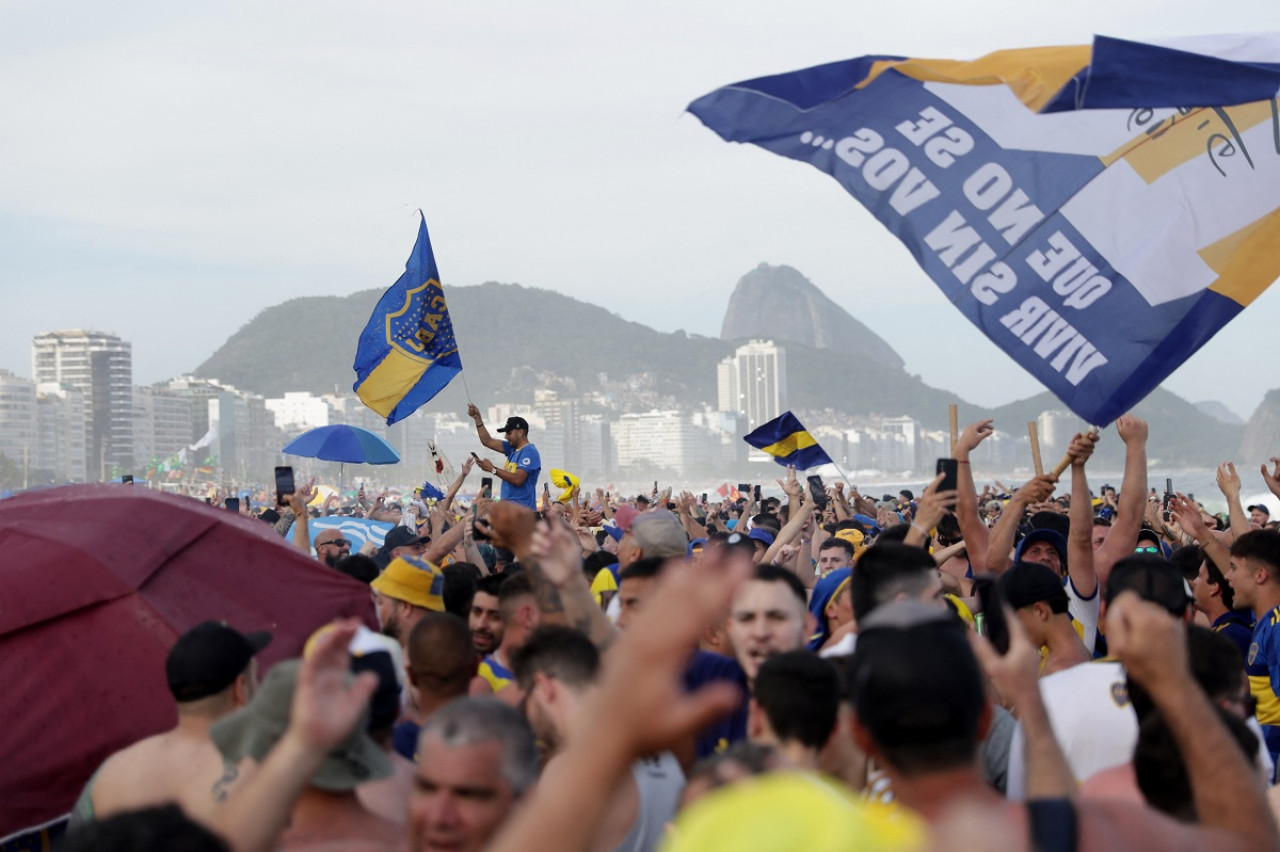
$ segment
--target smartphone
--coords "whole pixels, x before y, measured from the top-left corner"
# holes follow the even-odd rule
[[[707,502],[708,497],[707,493],[703,492],[701,496],[701,503],[705,505]]]
[[[550,485],[549,482],[544,482],[544,488],[543,486],[544,494],[549,494],[550,489]]]
[[[655,480],[653,486],[653,493],[657,495],[658,489],[658,482],[659,481]]]
[[[739,494],[745,496],[751,494],[751,486],[746,483],[738,483],[737,488]]]
[[[823,481],[820,475],[811,475],[807,477],[812,498],[815,506],[820,510],[825,510],[828,500]]]
[[[295,492],[295,487],[294,472],[292,466],[277,466],[275,469],[275,475],[277,498],[277,505],[281,506],[287,504],[287,498]]]
[[[478,525],[478,506],[472,503],[472,530],[474,539],[478,541],[488,541],[488,536]]]
[[[210,497],[203,498],[207,504],[211,505],[212,503],[212,498]]]
[[[754,501],[758,503],[761,499],[761,486],[758,484],[754,486],[753,496],[754,494]]]
[[[985,634],[997,652],[1002,655],[1007,654],[1010,639],[1005,609],[1005,602],[998,588],[995,575],[989,574],[980,574],[973,577],[973,591],[981,603]]]
[[[129,474],[124,474],[122,477],[122,483],[130,485],[134,484],[134,479],[133,475]]]
[[[1173,489],[1171,478],[1166,478],[1166,488],[1164,496],[1164,508],[1167,509],[1171,500],[1175,493]]]
[[[958,486],[958,463],[956,459],[952,458],[940,458],[937,460],[936,473],[943,474],[943,478],[938,487],[938,491],[947,491],[956,490]]]
[[[493,477],[481,477],[481,495],[485,497],[491,497],[492,495]]]
[[[240,499],[237,497],[230,497],[225,499],[224,504],[225,509],[231,512],[239,514],[240,508]]]

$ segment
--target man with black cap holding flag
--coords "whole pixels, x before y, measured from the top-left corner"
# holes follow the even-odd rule
[[[254,656],[272,641],[270,632],[242,634],[223,623],[207,620],[178,637],[166,660],[167,685],[177,704],[178,723],[173,729],[144,739],[109,757],[91,778],[74,809],[70,829],[115,813],[176,801],[193,818],[205,820],[233,778],[225,777],[223,761],[209,734],[211,724],[249,703],[259,682]]]
[[[528,439],[529,423],[523,418],[514,416],[508,417],[506,424],[497,431],[506,435],[506,441],[491,436],[484,424],[479,409],[473,404],[469,404],[467,413],[474,420],[481,443],[489,449],[503,453],[506,458],[505,467],[499,467],[486,459],[476,457],[479,467],[502,481],[501,499],[519,504],[537,510],[537,482],[541,467],[540,456],[536,448]]]

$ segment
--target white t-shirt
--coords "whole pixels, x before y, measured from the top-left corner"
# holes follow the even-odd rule
[[[1041,694],[1056,737],[1078,784],[1097,772],[1130,761],[1138,730],[1137,718],[1130,703],[1125,682],[1125,671],[1118,661],[1097,661],[1078,665],[1042,678],[1039,683]],[[1025,798],[1026,776],[1026,746],[1020,721],[1012,739],[1009,759],[1007,793],[1009,799],[1021,801]]]
[[[1100,584],[1091,597],[1085,598],[1076,590],[1069,576],[1064,578],[1064,587],[1069,601],[1068,612],[1072,619],[1075,628],[1090,655],[1094,653],[1097,640],[1100,605]]]

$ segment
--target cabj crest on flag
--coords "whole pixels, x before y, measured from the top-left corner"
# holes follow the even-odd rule
[[[774,461],[782,465],[790,465],[802,470],[826,464],[833,464],[832,460],[793,414],[789,410],[743,437],[748,444],[773,457]]]
[[[832,176],[907,246],[928,275],[965,316],[1084,420],[1105,424],[1136,404],[1280,276],[1280,35],[1208,37],[1154,45],[1097,37],[1093,45],[1002,51],[971,62],[869,56],[726,86],[695,101],[688,109],[727,141],[746,142],[812,165]]]
[[[388,426],[411,414],[442,390],[462,368],[454,332],[423,217],[415,245],[404,273],[381,297],[360,337],[354,365],[357,375],[354,390],[366,406],[386,417]]]

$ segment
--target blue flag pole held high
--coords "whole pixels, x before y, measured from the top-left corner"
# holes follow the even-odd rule
[[[744,437],[745,442],[772,457],[775,462],[784,466],[793,466],[800,470],[835,463],[791,412],[787,411],[778,417],[762,425]]]
[[[752,144],[826,172],[899,238],[942,292],[969,321],[1088,423],[1105,424],[1129,410],[1280,277],[1280,34],[1200,37],[1156,45],[1099,37],[1090,45],[1001,51],[969,62],[871,55],[725,86],[694,101],[688,109],[726,141]]]
[[[403,274],[381,297],[360,337],[354,365],[357,376],[353,389],[366,406],[384,416],[389,426],[408,416],[443,390],[462,369],[457,343],[423,216],[416,242]]]

